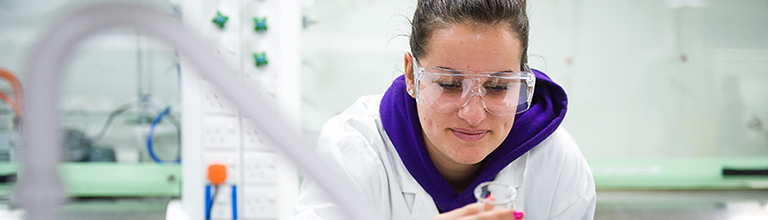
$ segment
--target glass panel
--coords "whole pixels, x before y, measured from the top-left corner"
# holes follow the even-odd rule
[[[768,117],[768,92],[763,85],[768,82],[768,15],[763,10],[768,4],[764,1],[747,1],[736,4],[726,1],[658,1],[624,2],[608,1],[560,2],[544,1],[531,4],[532,54],[540,54],[539,59],[534,58],[534,66],[544,69],[563,84],[570,96],[570,112],[565,124],[579,143],[584,154],[589,158],[630,157],[729,156],[743,156],[768,155],[768,131],[761,125]]]

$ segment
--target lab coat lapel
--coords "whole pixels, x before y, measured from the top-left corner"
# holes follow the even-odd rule
[[[393,211],[393,219],[431,219],[439,214],[431,196],[422,188],[406,168],[379,120],[376,123],[383,142],[386,146],[380,149],[387,152],[378,152],[386,166],[393,167],[394,173],[388,172],[388,180],[392,191],[390,195],[391,203]],[[408,210],[409,213],[402,212],[399,210]]]
[[[418,183],[410,174],[402,163],[399,157],[394,157],[395,166],[397,171],[398,179],[403,197],[406,201],[406,205],[409,205],[408,209],[413,219],[430,219],[438,215],[439,213],[435,204],[432,198]],[[390,145],[390,149],[394,152],[394,147]]]
[[[501,170],[494,180],[497,181],[510,184],[517,189],[518,194],[514,201],[515,205],[517,209],[524,210],[524,195],[525,194],[521,193],[524,187],[523,183],[527,175],[527,170],[529,159],[530,150],[524,154],[520,157],[512,162],[508,166]]]

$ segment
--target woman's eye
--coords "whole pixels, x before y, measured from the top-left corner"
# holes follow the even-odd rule
[[[484,86],[486,90],[487,93],[492,93],[490,94],[497,93],[504,93],[507,91],[508,87],[508,85],[506,84],[501,84],[491,83],[493,84],[488,84]]]
[[[507,86],[505,85],[495,85],[491,86],[486,86],[487,91],[488,90],[501,91],[507,90]]]
[[[461,81],[444,81],[440,82],[437,82],[437,84],[441,87],[446,90],[461,90],[462,88]]]

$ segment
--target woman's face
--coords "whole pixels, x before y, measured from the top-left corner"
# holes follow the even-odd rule
[[[515,115],[503,116],[497,116],[486,112],[479,97],[475,96],[470,99],[467,105],[455,112],[443,113],[433,111],[423,105],[418,105],[418,113],[428,151],[434,162],[446,165],[470,165],[477,164],[499,146],[506,137],[512,127]],[[480,25],[465,23],[434,31],[431,37],[425,55],[417,60],[420,67],[442,67],[456,70],[481,71],[519,71],[522,51],[520,42],[514,34],[503,24],[495,25]],[[411,54],[406,54],[406,78],[409,90],[414,88],[412,62]]]

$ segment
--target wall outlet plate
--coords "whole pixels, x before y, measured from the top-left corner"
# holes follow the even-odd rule
[[[243,217],[246,219],[273,219],[277,218],[278,203],[277,192],[277,187],[252,187],[245,187],[243,194]]]
[[[239,120],[235,117],[219,116],[204,116],[203,118],[202,146],[205,148],[238,148],[241,144],[241,132]]]
[[[237,108],[235,106],[230,99],[219,92],[217,90],[210,82],[203,81],[203,99],[202,103],[203,107],[203,111],[206,113],[215,113],[228,115],[237,116],[238,112]]]
[[[252,127],[249,123],[247,118],[242,118],[243,144],[244,149],[251,149],[263,151],[271,151],[275,150],[261,137],[262,134]]]
[[[258,184],[265,183],[276,183],[278,178],[277,166],[275,161],[276,159],[276,153],[260,152],[245,152],[243,158],[243,177],[244,183],[249,184],[254,183]]]

